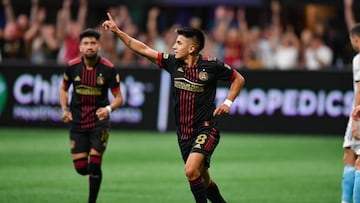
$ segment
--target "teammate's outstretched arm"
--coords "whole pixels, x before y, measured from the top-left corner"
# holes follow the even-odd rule
[[[142,42],[130,36],[126,33],[119,29],[115,22],[114,21],[110,13],[109,12],[107,13],[108,19],[102,25],[105,30],[109,30],[116,34],[126,46],[136,53],[143,56],[147,58],[154,63],[157,63],[158,51],[155,50],[151,48]]]

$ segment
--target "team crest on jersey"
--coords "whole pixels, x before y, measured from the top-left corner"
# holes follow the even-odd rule
[[[103,85],[104,83],[104,78],[101,73],[97,78],[97,84],[99,85]]]
[[[183,68],[181,67],[180,67],[176,70],[179,72],[184,72]]]
[[[164,52],[163,57],[164,59],[168,59],[169,58],[169,54],[165,53]]]
[[[205,72],[205,70],[203,70],[199,72],[199,78],[201,81],[205,81],[208,80],[208,74],[209,73]]]
[[[81,81],[81,78],[78,76],[76,76],[74,80],[75,81]]]

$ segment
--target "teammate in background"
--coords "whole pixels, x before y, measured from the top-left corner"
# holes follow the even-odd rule
[[[204,46],[205,41],[203,33],[200,30],[192,28],[183,28],[177,30],[177,39],[173,46],[174,54],[161,53],[153,49],[119,29],[114,22],[112,16],[108,13],[108,20],[103,23],[104,30],[108,29],[115,33],[129,49],[140,55],[145,57],[170,73],[173,85],[173,101],[175,113],[175,121],[177,128],[178,142],[185,165],[185,174],[189,182],[192,193],[197,203],[207,203],[207,198],[214,203],[221,203],[226,202],[221,195],[217,186],[214,181],[210,178],[209,169],[211,156],[219,142],[220,136],[216,121],[216,116],[229,113],[230,107],[233,101],[239,93],[243,86],[245,81],[243,77],[235,70],[222,62],[212,57],[207,57],[203,56],[199,53]],[[226,100],[218,107],[215,106],[215,98],[217,83],[218,80],[224,80],[231,81],[230,90]]]
[[[73,162],[76,170],[80,175],[89,175],[89,194],[88,203],[95,203],[98,195],[102,178],[102,172],[101,167],[103,154],[106,148],[109,135],[109,126],[110,128],[109,117],[111,112],[122,104],[122,97],[119,84],[120,78],[116,72],[113,64],[105,58],[98,56],[100,45],[99,41],[100,37],[100,33],[93,29],[86,29],[80,35],[80,43],[79,48],[82,56],[71,60],[67,64],[65,71],[62,85],[60,89],[60,102],[62,110],[62,118],[65,123],[70,123],[70,144]],[[73,85],[70,107],[68,105],[69,89],[70,85]],[[110,88],[114,98],[110,104],[108,97],[108,91]]]
[[[357,122],[353,122],[353,119],[350,117],[347,125],[344,137],[343,146],[344,150],[344,154],[343,158],[344,168],[342,178],[342,203],[351,203],[353,200],[354,191],[355,169],[355,164],[356,156],[355,152],[351,148],[352,141],[354,134],[354,130],[358,129]],[[352,0],[344,0],[344,10],[346,25],[349,30],[353,29],[356,23],[355,20],[352,9],[352,4],[353,4]],[[353,60],[353,71],[354,87],[355,95],[357,95],[357,89],[358,81],[360,77],[359,73],[360,69],[356,64],[357,64],[356,60],[360,60],[359,55],[356,55]],[[352,33],[350,30],[350,40],[354,50],[358,49],[356,41],[356,33]],[[360,102],[355,97],[354,104],[355,105]]]
[[[354,49],[358,54],[353,58],[353,77],[355,85],[354,86],[355,97],[354,98],[354,105],[359,107],[360,103],[360,24],[355,24],[350,31],[350,38],[351,44]],[[352,125],[352,131],[351,148],[355,153],[355,170],[353,190],[353,203],[360,203],[360,138],[359,125],[359,121],[355,120]]]

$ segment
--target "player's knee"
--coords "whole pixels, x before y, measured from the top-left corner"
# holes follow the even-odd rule
[[[75,168],[78,174],[83,175],[88,175],[89,173],[89,172],[88,168]]]
[[[360,157],[358,157],[355,162],[355,166],[354,164],[356,170],[360,170]]]
[[[198,178],[201,174],[199,170],[194,168],[186,167],[185,168],[185,174],[188,180],[194,180]]]
[[[354,165],[356,158],[357,157],[353,150],[350,148],[345,148],[345,152],[344,154],[343,161],[345,165]]]
[[[89,174],[88,163],[87,158],[80,158],[82,159],[78,159],[73,161],[74,165],[75,168],[78,174],[83,175],[87,175]]]

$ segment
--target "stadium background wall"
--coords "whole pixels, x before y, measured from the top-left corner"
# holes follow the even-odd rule
[[[234,102],[229,116],[223,116],[218,119],[222,131],[236,132],[281,133],[329,134],[334,135],[343,134],[352,105],[353,96],[352,85],[352,74],[348,71],[323,71],[319,72],[305,71],[259,71],[239,70],[246,79],[246,84],[242,92]],[[0,127],[46,127],[63,128],[67,126],[62,123],[60,118],[61,112],[58,99],[58,93],[64,67],[51,65],[38,67],[25,65],[0,65]],[[112,125],[114,129],[171,131],[175,129],[171,105],[170,92],[171,83],[169,75],[164,71],[153,68],[142,68],[131,67],[116,70],[121,74],[121,85],[125,103],[121,108],[113,112],[111,116]],[[219,83],[216,99],[217,104],[223,102],[227,94],[229,83]]]

